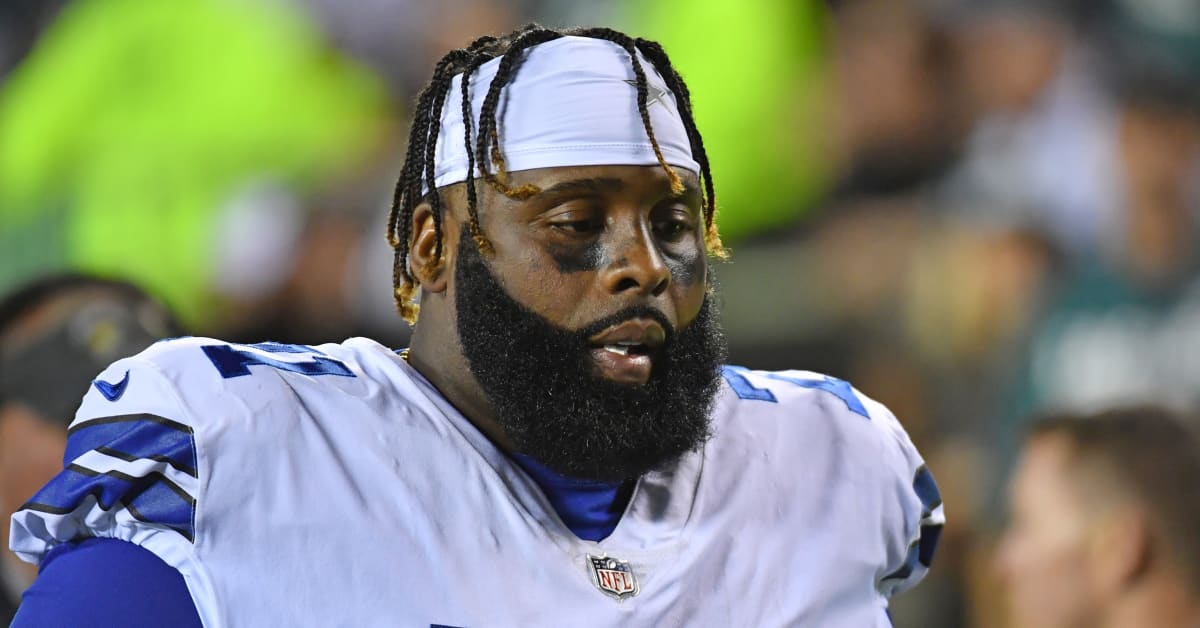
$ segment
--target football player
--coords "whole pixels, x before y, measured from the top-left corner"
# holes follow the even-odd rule
[[[421,94],[387,232],[395,251],[395,291],[401,315],[415,325],[410,348],[397,352],[362,337],[331,345],[231,344],[199,337],[163,343],[108,368],[96,381],[126,386],[118,399],[90,389],[72,427],[65,469],[14,516],[13,550],[43,569],[17,625],[38,625],[41,617],[81,626],[97,614],[120,613],[123,625],[153,616],[138,582],[174,583],[179,614],[146,620],[157,625],[534,626],[887,626],[887,597],[919,580],[928,565],[944,516],[934,481],[899,423],[886,408],[837,379],[805,371],[764,372],[726,366],[707,259],[725,255],[716,229],[713,181],[686,87],[659,44],[602,28],[559,31],[530,26],[503,37],[484,37],[443,57]],[[139,575],[115,586],[105,574],[117,568]],[[97,607],[80,588],[117,601]],[[54,594],[32,606],[42,580]]]

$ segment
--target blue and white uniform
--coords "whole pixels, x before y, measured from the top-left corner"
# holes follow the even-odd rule
[[[13,517],[12,550],[34,563],[56,546],[90,537],[114,538],[138,544],[181,573],[204,626],[309,626],[887,626],[886,599],[924,576],[944,514],[932,478],[902,427],[886,408],[835,379],[804,371],[764,372],[728,367],[714,408],[712,440],[671,467],[641,477],[615,530],[600,542],[581,540],[566,527],[529,474],[495,446],[396,353],[366,338],[316,347],[272,344],[234,345],[200,337],[163,342],[107,368],[87,394],[70,431],[64,470]]]

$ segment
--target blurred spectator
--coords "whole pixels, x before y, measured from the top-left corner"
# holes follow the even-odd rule
[[[965,131],[962,107],[951,80],[952,58],[946,31],[931,19],[920,3],[879,0],[841,0],[833,2],[832,47],[836,90],[832,117],[837,133],[837,149],[834,154],[840,161],[835,196],[873,195],[907,193],[931,182],[952,164]],[[815,131],[804,128],[793,141],[804,142]]]
[[[944,18],[952,32],[955,73],[965,117],[971,121],[961,160],[940,187],[943,202],[950,210],[993,225],[1002,224],[1041,229],[1065,252],[1084,257],[1094,255],[1115,230],[1119,199],[1115,112],[1102,84],[1101,68],[1111,61],[1094,47],[1088,27],[1094,19],[1066,0],[959,0]]]
[[[1200,169],[1200,58],[1200,23],[1199,19],[1182,31],[1175,23],[1163,25],[1156,37],[1144,24],[1138,26],[1140,47],[1126,55],[1114,47],[1111,81],[1118,104],[1116,137],[1121,193],[1116,235],[1090,264],[1079,264],[1060,286],[1057,297],[1035,326],[1010,418],[1048,409],[1089,411],[1114,403],[1156,402],[1185,408],[1200,403],[1200,320],[1200,196],[1194,182]],[[1107,30],[1119,39],[1134,27],[1124,10],[1112,14]],[[1173,63],[1155,65],[1159,72],[1146,71],[1140,57],[1146,49],[1159,49]]]
[[[1200,625],[1200,462],[1200,440],[1195,423],[1154,407],[1111,410],[1094,416],[1061,416],[1042,420],[1034,426],[1012,484],[1012,520],[998,555],[997,565],[1010,594],[1010,625],[1021,628],[1082,626],[1184,628]]]
[[[178,327],[170,313],[144,292],[128,283],[74,273],[44,277],[19,287],[0,300],[0,517],[4,548],[0,560],[0,624],[8,625],[22,592],[35,578],[36,568],[20,561],[7,550],[9,516],[61,469],[68,425],[90,380],[114,360],[137,353],[158,339],[178,334]],[[121,382],[110,382],[112,394],[119,395]]]

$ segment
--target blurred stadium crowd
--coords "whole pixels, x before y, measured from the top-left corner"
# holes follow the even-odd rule
[[[934,570],[915,592],[897,600],[893,613],[899,626],[994,626],[1002,623],[989,559],[1003,518],[1003,488],[1025,419],[1048,410],[1095,411],[1115,403],[1148,402],[1194,410],[1200,395],[1200,263],[1196,243],[1200,201],[1200,4],[1192,0],[751,0],[568,1],[564,0],[289,0],[234,3],[223,0],[0,1],[0,292],[47,271],[74,268],[131,279],[170,304],[194,332],[233,340],[317,343],[363,334],[402,347],[408,331],[392,307],[384,217],[403,153],[409,104],[438,55],[481,34],[535,21],[552,25],[607,24],[662,42],[690,86],[713,165],[723,230],[734,260],[717,268],[733,362],[761,368],[805,368],[841,377],[888,405],[903,420],[942,486],[950,520]]]

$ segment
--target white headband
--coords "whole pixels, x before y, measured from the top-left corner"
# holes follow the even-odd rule
[[[658,164],[637,107],[635,75],[627,51],[613,42],[585,37],[566,36],[529,48],[514,70],[510,81],[502,90],[496,113],[501,150],[509,172],[547,167],[601,165],[653,165]],[[675,99],[659,73],[639,52],[638,57],[647,79],[647,108],[654,133],[666,163],[700,174]],[[435,156],[435,187],[441,187],[466,180],[468,167],[462,113],[462,74],[454,76],[440,115],[440,127]],[[499,66],[499,57],[480,66],[470,81],[473,135],[477,135],[482,104]],[[478,150],[474,136],[471,147]],[[423,194],[429,189],[423,182]]]

